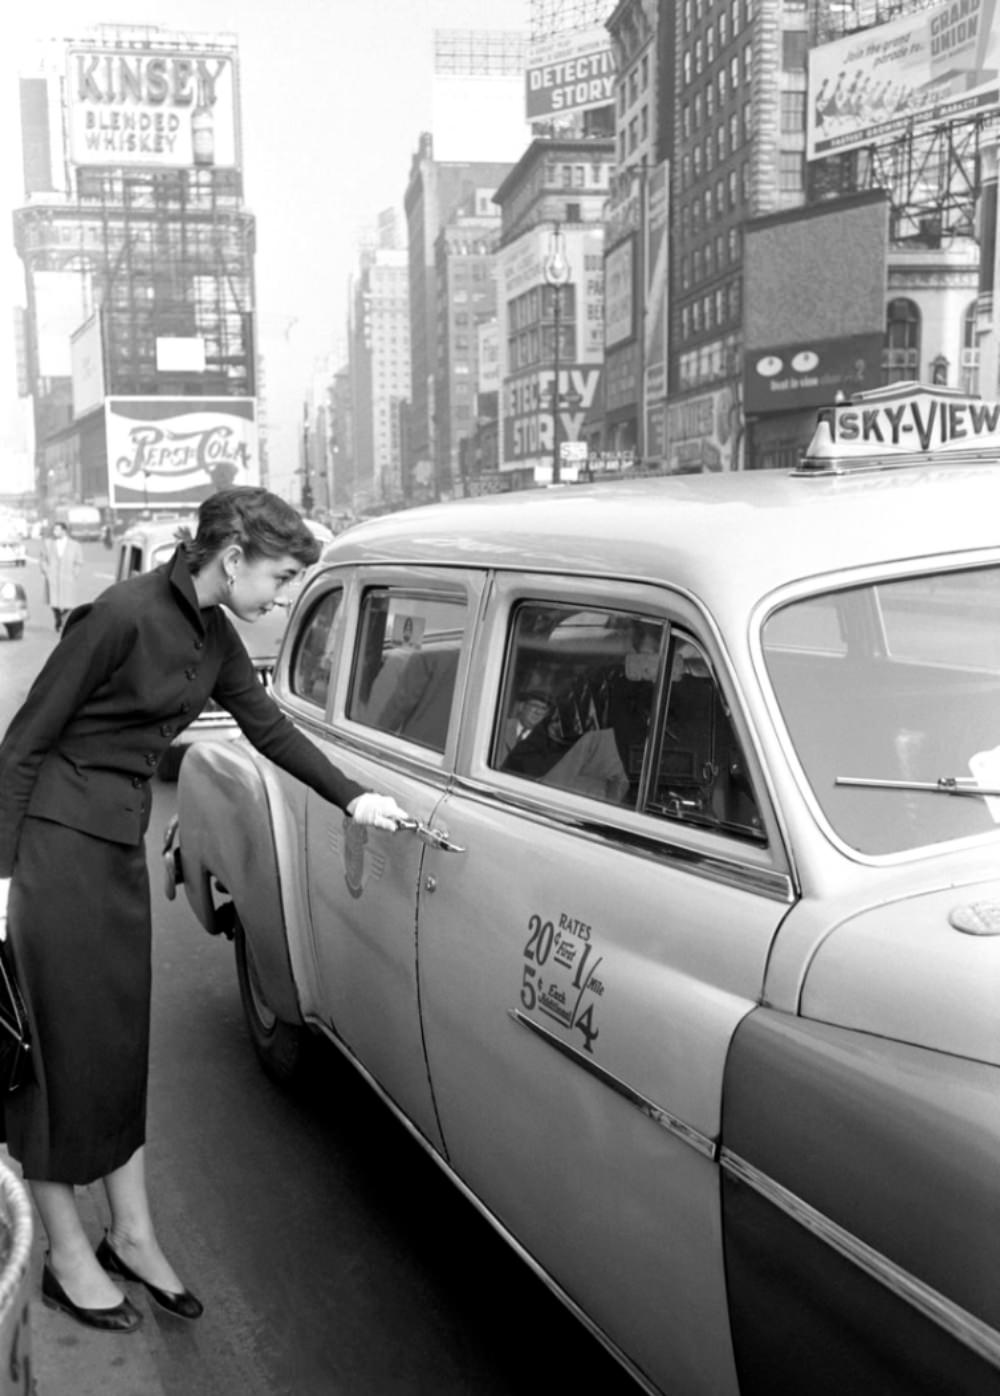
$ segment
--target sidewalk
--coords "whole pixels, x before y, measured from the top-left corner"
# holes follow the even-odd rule
[[[34,1380],[32,1396],[167,1396],[160,1379],[156,1353],[160,1331],[150,1313],[149,1300],[141,1286],[128,1285],[129,1297],[145,1316],[142,1327],[129,1335],[107,1334],[91,1330],[66,1315],[45,1306],[39,1296],[45,1248],[44,1232],[35,1214],[32,1247],[30,1305],[31,1363]],[[82,1188],[77,1190],[77,1201],[86,1229],[96,1244],[103,1232],[105,1223],[94,1188]]]

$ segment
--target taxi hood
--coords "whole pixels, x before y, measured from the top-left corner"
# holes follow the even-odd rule
[[[1000,1066],[1000,880],[911,895],[850,916],[828,933],[815,951],[804,980],[799,1009],[803,1017]]]

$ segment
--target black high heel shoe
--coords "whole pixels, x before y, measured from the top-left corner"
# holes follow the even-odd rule
[[[158,1288],[130,1268],[114,1251],[106,1235],[97,1249],[96,1256],[98,1261],[106,1271],[122,1278],[142,1284],[156,1303],[167,1312],[177,1317],[194,1320],[202,1315],[204,1307],[200,1300],[187,1289],[174,1293]]]
[[[104,1331],[125,1333],[133,1331],[139,1327],[143,1317],[127,1297],[118,1305],[108,1308],[87,1308],[74,1304],[46,1262],[42,1276],[42,1302],[49,1308],[63,1312],[90,1327]]]

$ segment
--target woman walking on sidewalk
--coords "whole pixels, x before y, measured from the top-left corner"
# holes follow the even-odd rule
[[[130,1332],[141,1318],[107,1273],[142,1282],[156,1302],[178,1317],[197,1318],[203,1306],[182,1282],[156,1239],[145,1179],[144,1157],[151,984],[151,916],[143,840],[151,809],[150,778],[172,739],[212,697],[231,712],[256,748],[362,823],[393,830],[406,815],[391,798],[367,793],[341,773],[283,716],[258,680],[245,648],[220,603],[247,621],[271,609],[281,588],[317,557],[319,547],[295,510],[266,490],[244,487],[221,491],[201,505],[196,539],[183,541],[168,565],[115,585],[68,616],[63,634],[0,745],[0,916],[4,916],[33,1034],[34,1080],[3,1100],[8,1144],[30,1187],[51,1244],[42,1280],[44,1301],[93,1327]],[[77,1211],[73,1188],[103,1179],[111,1216],[110,1231],[94,1253]]]

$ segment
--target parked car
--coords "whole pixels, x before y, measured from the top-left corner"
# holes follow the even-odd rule
[[[19,583],[6,579],[0,579],[0,624],[5,628],[8,639],[17,640],[23,638],[24,626],[28,617],[28,606],[25,588]]]
[[[9,522],[0,522],[0,567],[9,566],[22,567],[26,565],[27,557],[27,550],[24,535]]]
[[[1000,544],[1000,409],[910,385],[826,412],[810,457],[795,471],[676,477],[561,488],[415,509],[354,527],[328,546],[296,602],[273,679],[277,703],[346,774],[396,799],[417,823],[392,833],[363,829],[240,741],[193,750],[179,779],[180,863],[189,902],[208,932],[231,931],[247,1028],[263,1067],[279,1080],[293,1075],[313,1033],[336,1044],[477,1206],[650,1393],[993,1394],[1000,1388]],[[542,718],[512,734],[511,716],[531,710]]]
[[[193,534],[197,520],[193,517],[179,516],[171,519],[143,522],[128,528],[117,540],[116,580],[120,581],[138,573],[150,571],[169,561],[176,549],[178,530],[186,526]],[[240,735],[237,723],[225,709],[212,700],[193,723],[175,738],[159,766],[158,773],[163,780],[175,779],[186,750],[192,745],[207,740],[228,740]],[[252,623],[231,615],[230,619],[246,645],[261,681],[269,683],[288,616],[287,609],[276,607],[274,611]]]

